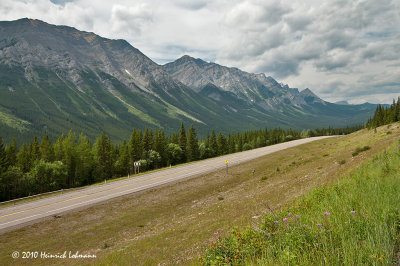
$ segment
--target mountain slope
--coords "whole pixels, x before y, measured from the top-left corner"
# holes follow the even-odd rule
[[[194,123],[200,134],[204,134],[211,128],[222,132],[280,126],[286,128],[312,128],[326,126],[343,126],[362,122],[370,116],[374,108],[348,107],[336,110],[339,105],[328,104],[309,92],[302,92],[282,86],[273,79],[262,74],[250,74],[237,69],[231,69],[217,65],[211,65],[201,60],[185,57],[165,66],[158,65],[124,40],[110,40],[92,33],[80,31],[72,27],[51,25],[38,20],[22,19],[15,21],[0,22],[0,126],[1,136],[8,142],[12,135],[25,140],[35,135],[41,136],[47,133],[53,138],[72,129],[76,132],[83,132],[93,139],[104,129],[114,140],[127,139],[133,127],[138,128],[163,128],[167,133],[177,129],[181,120],[187,125]],[[189,65],[185,69],[181,61]],[[307,104],[306,99],[314,104]],[[174,63],[176,70],[172,70]]]

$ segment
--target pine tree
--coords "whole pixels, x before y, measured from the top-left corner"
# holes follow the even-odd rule
[[[75,179],[76,161],[76,137],[75,135],[71,130],[65,137],[62,143],[63,149],[63,158],[62,162],[66,165],[68,174],[67,175],[67,186],[69,187],[73,187],[77,185],[76,178]]]
[[[134,166],[134,162],[139,161],[141,158],[142,160],[143,148],[143,144],[142,140],[143,138],[142,131],[134,129],[133,130],[129,143],[129,148],[130,158],[131,162],[130,162],[132,170]]]
[[[188,131],[187,138],[187,144],[186,151],[187,161],[189,162],[194,161],[199,159],[199,146],[196,132],[193,124],[192,124]]]
[[[51,144],[51,142],[47,134],[42,138],[42,140],[39,148],[40,154],[42,159],[47,162],[51,162],[54,161],[54,150]]]
[[[94,182],[93,177],[94,160],[92,151],[92,147],[90,142],[86,136],[82,134],[80,134],[77,147],[76,148],[76,171],[75,169],[76,182],[81,185],[85,185],[90,184]]]
[[[153,145],[153,133],[151,129],[150,130],[146,128],[144,133],[143,140],[143,148],[144,152],[147,152],[151,150]]]
[[[25,143],[23,143],[23,144],[17,155],[17,164],[19,167],[24,173],[29,172],[29,171],[31,168],[31,162],[30,158],[29,151]]]
[[[35,136],[33,141],[31,142],[30,142],[28,150],[29,152],[30,159],[32,163],[32,164],[39,160],[40,159],[40,155],[38,141],[37,137]]]
[[[106,135],[104,131],[103,131],[101,136],[97,138],[96,142],[94,146],[94,151],[96,166],[96,174],[95,178],[98,182],[99,181],[112,178],[112,167],[113,163],[111,159],[112,147],[109,139]]]
[[[209,144],[212,154],[212,156],[216,156],[218,153],[218,148],[217,141],[216,137],[215,132],[216,131],[212,130],[210,138],[210,144]]]
[[[7,154],[4,147],[3,142],[1,136],[0,139],[0,176],[5,172],[7,171],[9,163],[8,162],[7,158]]]
[[[186,156],[187,152],[186,151],[187,141],[186,132],[182,121],[181,123],[180,129],[179,131],[179,135],[178,144],[182,150],[183,154],[182,158],[182,162],[186,162],[187,160]]]
[[[11,142],[10,145],[7,146],[5,150],[6,151],[8,166],[15,166],[17,163],[17,155],[18,151],[15,138],[13,137]]]
[[[164,165],[166,164],[166,152],[165,154],[167,142],[167,138],[166,138],[163,130],[156,130],[154,139],[153,150],[154,150],[159,153],[159,154],[161,158],[161,164]]]
[[[221,133],[218,134],[217,143],[217,154],[219,155],[223,155],[227,153],[227,142],[225,136]]]

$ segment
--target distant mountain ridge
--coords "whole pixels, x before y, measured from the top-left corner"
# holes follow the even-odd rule
[[[333,126],[339,127],[365,122],[375,111],[375,105],[356,105],[348,106],[331,104],[320,99],[308,89],[301,92],[280,84],[271,77],[267,77],[263,74],[253,74],[186,56],[163,66],[157,64],[124,40],[110,40],[89,32],[84,32],[68,26],[55,26],[39,20],[22,19],[14,21],[0,21],[0,132],[6,140],[13,136],[23,139],[46,134],[55,137],[72,129],[76,132],[83,132],[93,139],[104,129],[115,141],[128,138],[133,128],[163,128],[167,133],[177,129],[181,121],[188,125],[193,123],[201,135],[212,129],[224,132],[271,127],[293,128],[297,129]]]
[[[222,89],[222,90],[231,92],[239,98],[244,100],[251,104],[257,104],[266,110],[284,109],[286,105],[298,106],[305,105],[312,103],[319,103],[323,104],[326,103],[308,89],[301,92],[297,89],[289,88],[287,85],[283,86],[271,77],[267,77],[264,73],[256,74],[248,73],[236,68],[230,68],[213,63],[208,63],[200,59],[196,59],[186,55],[177,60],[168,64],[164,65],[164,69],[174,78],[180,81],[197,92],[201,92],[204,87],[211,84]]]

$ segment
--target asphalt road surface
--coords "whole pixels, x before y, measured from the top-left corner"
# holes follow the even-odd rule
[[[35,223],[46,218],[66,212],[84,208],[91,205],[118,197],[172,182],[207,173],[220,169],[226,168],[226,160],[230,166],[249,161],[262,156],[285,149],[328,137],[324,136],[297,140],[279,144],[242,152],[196,162],[142,175],[100,185],[92,186],[81,189],[68,192],[9,206],[0,207],[0,234],[25,225]]]

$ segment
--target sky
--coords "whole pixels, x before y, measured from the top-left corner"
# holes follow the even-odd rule
[[[353,104],[366,102],[377,103],[390,103],[400,95],[400,0],[371,0],[367,1],[347,0],[318,1],[314,0],[127,0],[100,1],[96,0],[0,0],[0,20],[14,20],[25,17],[42,20],[51,24],[72,26],[80,30],[92,32],[107,38],[126,40],[156,62],[162,64],[173,61],[186,54],[198,58],[230,67],[236,67],[251,73],[264,73],[289,86],[301,90],[309,88],[323,99],[332,102],[345,100]]]

